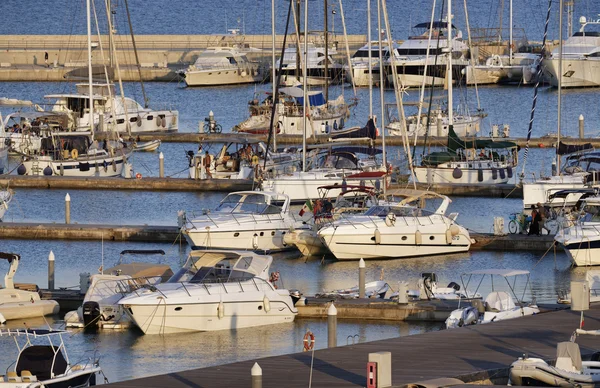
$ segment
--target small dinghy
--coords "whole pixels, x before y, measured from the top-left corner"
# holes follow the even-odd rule
[[[370,298],[381,298],[383,299],[390,288],[387,282],[381,280],[370,282],[365,284],[365,297]],[[330,298],[353,299],[359,298],[359,286],[346,289],[341,289],[322,293],[314,295],[318,298]]]
[[[156,150],[160,147],[161,143],[161,140],[151,140],[153,141],[143,142],[134,142],[133,145],[133,150],[137,152],[152,152]]]

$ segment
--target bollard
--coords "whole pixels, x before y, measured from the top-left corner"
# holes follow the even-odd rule
[[[163,152],[160,152],[159,157],[159,176],[160,178],[164,178],[164,157]]]
[[[51,291],[55,289],[55,256],[53,252],[54,251],[50,251],[48,258],[48,287]]]
[[[66,224],[70,224],[71,215],[70,206],[71,202],[70,195],[67,193],[65,197],[65,222]]]
[[[359,298],[365,298],[365,275],[366,267],[363,258],[361,258],[359,262]]]
[[[327,311],[328,321],[328,348],[337,347],[337,309],[332,302]]]
[[[579,120],[579,138],[582,139],[584,138],[584,116],[581,114],[580,113]]]
[[[406,304],[409,302],[408,297],[408,283],[401,280],[398,284],[398,303],[401,304]]]
[[[262,369],[259,365],[256,361],[251,369],[252,384],[252,388],[262,388]]]

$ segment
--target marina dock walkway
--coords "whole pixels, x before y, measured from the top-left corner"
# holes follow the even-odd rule
[[[434,332],[315,351],[312,378],[312,387],[366,387],[366,367],[369,353],[380,352],[391,352],[392,362],[392,386],[399,387],[407,384],[439,378],[455,377],[467,382],[484,381],[505,377],[510,364],[524,354],[549,360],[556,358],[556,342],[568,341],[575,329],[579,327],[580,313],[569,310],[564,310],[493,323]],[[263,375],[263,387],[308,387],[312,353],[304,352],[172,373],[110,384],[111,387],[135,388],[164,387],[251,387],[250,371],[255,362],[259,362]],[[600,336],[579,336],[577,342],[581,348],[582,355],[589,355],[600,348]],[[595,306],[585,313],[585,328],[589,330],[600,329],[600,306]],[[317,347],[327,343],[327,338],[316,338]],[[298,350],[303,342],[298,338]],[[203,346],[200,344],[190,344],[190,346]]]

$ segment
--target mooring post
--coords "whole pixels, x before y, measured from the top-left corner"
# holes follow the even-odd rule
[[[52,250],[51,250],[48,257],[48,289],[50,290],[54,290],[55,288],[55,256]]]
[[[584,138],[584,116],[581,114],[580,113],[579,120],[579,138],[582,139]]]
[[[163,152],[160,152],[159,157],[159,176],[160,178],[164,178],[164,157]]]
[[[363,258],[361,258],[359,262],[359,298],[365,298],[365,275],[366,267]]]
[[[252,384],[252,388],[262,388],[262,369],[259,365],[256,361],[251,369]]]
[[[71,209],[70,207],[71,203],[71,199],[69,194],[67,193],[65,197],[65,222],[66,224],[70,224],[71,214]]]
[[[327,311],[328,321],[328,348],[337,347],[337,310],[333,303],[333,301]]]

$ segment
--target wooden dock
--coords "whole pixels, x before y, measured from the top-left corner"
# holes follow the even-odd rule
[[[509,365],[523,354],[548,360],[556,358],[556,343],[568,340],[579,325],[579,312],[564,310],[482,325],[433,332],[314,351],[312,378],[312,387],[366,387],[366,367],[369,353],[380,352],[392,352],[392,386],[396,387],[437,378],[457,378],[467,383],[471,382],[505,384]],[[312,354],[305,352],[238,362],[231,364],[172,373],[110,384],[113,387],[143,388],[156,387],[251,387],[250,371],[255,362],[259,363],[263,374],[262,387],[295,387],[302,388],[308,386]],[[577,342],[581,348],[582,355],[590,355],[600,348],[600,336],[579,336]],[[589,330],[600,329],[600,306],[595,306],[585,313],[585,328]],[[316,338],[317,347],[322,348],[327,342],[327,338]]]
[[[561,246],[554,243],[554,235],[545,235],[539,236],[523,234],[508,234],[499,236],[488,233],[470,233],[471,238],[476,242],[471,246],[471,250],[502,251],[547,251],[554,247],[559,251],[563,250]]]

